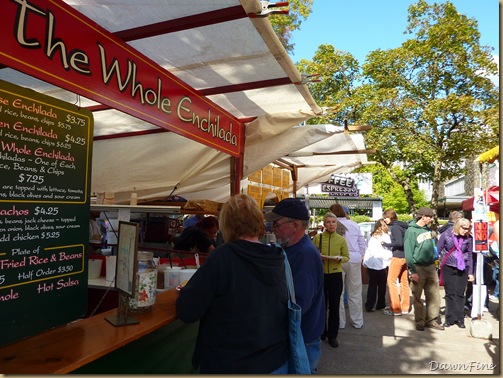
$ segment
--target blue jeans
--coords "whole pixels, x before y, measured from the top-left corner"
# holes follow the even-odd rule
[[[305,344],[310,366],[311,372],[311,374],[317,374],[317,367],[321,358],[321,340],[318,336],[318,338],[310,342]]]
[[[284,364],[274,371],[269,374],[274,374],[283,375],[288,374],[288,369],[289,365],[288,364],[288,359]]]
[[[493,294],[494,296],[499,298],[499,265],[495,265],[494,267],[493,265],[493,272],[492,277],[495,282],[495,290],[494,288]]]
[[[305,344],[311,370],[311,374],[317,374],[317,367],[321,358],[321,341],[319,337],[313,341]],[[269,374],[288,374],[288,360],[284,364],[274,371]]]

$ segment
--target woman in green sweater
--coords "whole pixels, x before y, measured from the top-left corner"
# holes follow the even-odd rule
[[[338,220],[335,214],[328,212],[324,217],[324,224],[325,230],[320,234],[315,235],[313,242],[320,252],[323,263],[324,275],[324,279],[325,301],[328,308],[328,315],[324,333],[321,340],[328,338],[329,343],[333,348],[338,347],[338,343],[337,339],[339,327],[339,310],[340,300],[343,288],[342,269],[342,263],[349,261],[349,253],[347,243],[345,238],[336,232]]]

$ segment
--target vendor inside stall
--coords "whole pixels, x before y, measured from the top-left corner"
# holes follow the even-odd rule
[[[175,242],[174,247],[175,250],[181,250],[198,252],[209,253],[215,249],[216,245],[216,238],[219,227],[218,217],[213,216],[206,216],[194,225],[185,229]]]

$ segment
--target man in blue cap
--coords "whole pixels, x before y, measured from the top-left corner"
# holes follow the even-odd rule
[[[319,252],[312,242],[306,232],[310,220],[309,212],[304,203],[296,198],[288,198],[279,202],[272,211],[265,214],[265,219],[272,223],[272,229],[276,236],[277,242],[282,245],[285,250],[292,271],[296,300],[302,309],[302,315],[301,328],[310,364],[311,373],[315,375],[321,356],[321,338],[325,325],[325,305],[322,261]]]

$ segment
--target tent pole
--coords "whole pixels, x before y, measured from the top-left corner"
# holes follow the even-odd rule
[[[297,186],[298,170],[296,165],[294,165],[292,170],[291,173],[293,184],[293,197],[295,198],[297,197],[296,192],[297,194]]]
[[[243,157],[231,157],[230,162],[230,190],[230,195],[232,196],[240,193],[240,184],[243,177]]]

